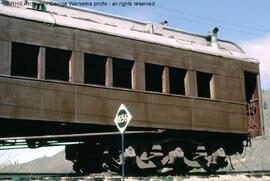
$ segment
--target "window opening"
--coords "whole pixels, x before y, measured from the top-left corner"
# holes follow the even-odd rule
[[[101,85],[105,85],[105,80],[106,74],[105,69],[107,57],[103,56],[96,55],[90,54],[85,54],[84,57],[84,81],[85,83]]]
[[[37,46],[26,44],[21,43],[17,43],[13,42],[12,45],[11,65],[11,75],[28,77],[32,77],[36,78],[37,76],[37,67],[38,61],[39,47]]]
[[[129,60],[120,59],[116,58],[113,58],[113,86],[116,87],[127,88],[131,89],[132,87],[132,69],[134,62]]]
[[[202,72],[197,72],[197,89],[198,93],[197,91],[199,97],[210,98],[211,98],[211,90],[210,86],[211,80],[213,76],[213,74]]]
[[[71,51],[59,49],[51,48],[46,48],[46,56],[45,75],[46,79],[51,79],[58,80],[69,81],[69,63],[71,56]]]
[[[147,63],[145,65],[145,79],[146,89],[147,91],[162,92],[162,76],[164,68],[164,66],[159,65],[155,64],[151,64]]]
[[[169,72],[170,88],[170,93],[174,94],[185,95],[185,78],[187,71],[187,70],[182,69],[178,68],[175,68],[169,67]]]

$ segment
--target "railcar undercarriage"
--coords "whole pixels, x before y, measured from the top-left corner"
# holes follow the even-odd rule
[[[243,152],[244,146],[243,142],[248,140],[248,134],[223,133],[204,131],[172,130],[161,130],[152,128],[136,127],[129,126],[125,135],[125,152],[124,154],[126,175],[184,175],[195,168],[203,168],[206,172],[211,173],[219,169],[227,166],[229,161],[229,156]],[[60,144],[64,145],[71,142],[77,142],[70,145],[66,145],[66,159],[74,163],[73,170],[81,174],[98,173],[108,171],[120,173],[122,164],[121,155],[121,136],[114,125],[102,125],[65,123],[58,123],[24,120],[20,120],[0,119],[2,123],[0,145],[3,146],[24,146],[32,148],[36,148],[44,146],[53,146],[56,144]],[[15,141],[25,139],[23,143]],[[42,129],[45,127],[50,127],[50,129]],[[7,140],[12,139],[12,143]],[[12,125],[19,125],[15,127]]]
[[[124,154],[126,175],[184,175],[194,168],[202,168],[209,173],[213,173],[219,169],[227,166],[229,161],[229,156],[238,153],[242,153],[244,148],[243,141],[247,139],[245,135],[232,134],[212,133],[181,131],[166,131],[155,134],[138,134],[134,135],[130,134],[126,135],[125,152]],[[119,134],[114,136],[94,138],[83,144],[66,146],[66,158],[74,163],[73,169],[78,173],[84,174],[93,173],[97,173],[105,171],[120,173],[122,164],[121,155],[120,138]]]

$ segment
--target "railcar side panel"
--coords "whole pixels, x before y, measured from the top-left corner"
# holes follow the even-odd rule
[[[167,128],[175,129],[175,128],[191,130],[203,130],[225,132],[246,133],[244,106],[238,103],[233,103],[200,99],[194,99],[181,96],[165,96],[155,93],[156,94],[131,91],[94,87],[93,86],[73,85],[52,82],[31,80],[24,80],[2,77],[1,76],[0,81],[1,88],[0,99],[1,104],[0,109],[1,117],[16,119],[23,119],[70,122],[96,124],[113,125],[113,118],[119,104],[123,102],[127,105],[134,116],[131,125],[136,127]]]
[[[40,53],[38,61],[45,62],[45,54],[47,47],[63,49],[72,51],[70,62],[69,82],[76,83],[84,83],[83,63],[84,53],[103,55],[109,57],[108,62],[115,58],[119,58],[133,61],[136,68],[132,69],[132,89],[127,91],[123,90],[104,88],[113,86],[110,74],[106,74],[106,87],[77,86],[73,85],[43,82],[2,78],[3,89],[15,89],[14,94],[8,102],[3,94],[3,117],[35,119],[42,120],[76,122],[85,122],[101,124],[111,124],[112,115],[115,111],[115,106],[126,100],[132,112],[140,116],[134,121],[134,125],[138,126],[200,130],[245,133],[247,129],[245,104],[244,81],[244,71],[252,71],[258,73],[258,65],[253,63],[186,50],[169,47],[105,34],[44,24],[37,22],[0,16],[1,23],[0,30],[0,35],[3,57],[1,74],[9,75],[11,52],[11,42],[20,42],[40,46]],[[168,67],[173,67],[187,70],[185,86],[187,97],[159,94],[145,93],[145,83],[140,76],[145,76],[145,63],[151,63]],[[210,88],[211,96],[206,99],[196,99],[199,94],[197,84],[196,72],[205,72],[212,76]],[[38,79],[45,80],[45,64],[39,63],[38,72]],[[29,103],[33,109],[39,107],[32,114],[28,107]],[[17,106],[16,111],[11,109],[11,105]],[[137,97],[133,102],[130,97]],[[131,90],[139,90],[144,92],[136,92]],[[165,93],[168,94],[168,84]],[[25,105],[24,101],[31,99]],[[153,99],[159,99],[154,104]],[[225,101],[234,101],[231,104]],[[86,91],[86,95],[80,94]],[[180,104],[175,107],[174,103]],[[29,84],[31,88],[25,86]],[[164,103],[161,103],[164,98]],[[4,81],[11,81],[10,83]]]

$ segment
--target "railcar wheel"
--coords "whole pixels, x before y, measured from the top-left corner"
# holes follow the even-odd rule
[[[219,157],[221,156],[217,157],[216,157],[214,162],[212,157],[212,163],[209,164],[211,165],[204,167],[203,168],[208,174],[212,174],[216,172],[218,169],[226,167],[228,165],[228,161],[227,161],[226,157]]]
[[[187,174],[192,168],[185,164],[184,159],[182,158],[178,158],[176,159],[175,160],[173,166],[173,170],[175,175],[187,175]]]
[[[203,169],[208,173],[206,174],[209,174],[210,175],[215,173],[220,167],[216,165],[212,165]]]
[[[113,150],[107,151],[109,150],[103,152],[104,158],[103,163],[102,165],[106,172],[107,171],[121,173],[122,163],[120,150]],[[126,175],[134,175],[143,174],[144,171],[139,169],[136,163],[136,161],[135,157],[131,157],[127,152],[127,150],[126,148],[125,155],[125,169]]]
[[[103,171],[102,166],[102,158],[103,160],[102,154],[99,153],[99,149],[93,149],[93,145],[89,146],[90,145],[68,145],[65,150],[66,152],[66,159],[72,161],[73,163],[73,170],[77,173],[81,174],[98,173]]]
[[[105,171],[107,171],[111,172],[111,171],[115,172],[120,173],[121,169],[121,166],[119,162],[120,162],[115,155],[110,152],[107,150],[103,152],[103,161],[102,166]]]

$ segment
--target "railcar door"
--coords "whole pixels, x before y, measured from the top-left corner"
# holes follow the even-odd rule
[[[248,122],[248,132],[251,137],[255,137],[261,135],[262,133],[262,126],[260,120],[260,107],[259,90],[258,83],[257,79],[258,75],[254,73],[249,72],[245,72],[245,76],[244,74],[245,80],[245,85],[246,101],[247,105],[246,106]]]

